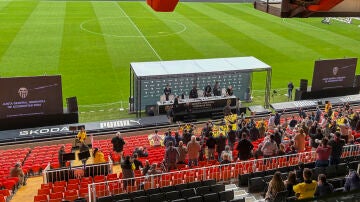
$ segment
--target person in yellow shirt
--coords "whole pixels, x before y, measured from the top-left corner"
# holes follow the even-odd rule
[[[299,199],[313,198],[316,190],[317,184],[317,182],[316,181],[311,179],[312,175],[312,171],[310,169],[306,168],[305,168],[303,172],[303,174],[304,182],[298,184],[292,187],[295,193],[295,194],[298,198]]]
[[[83,143],[86,139],[87,135],[84,127],[81,127],[81,129],[77,135],[77,138],[80,143]]]
[[[105,163],[106,161],[104,157],[104,154],[97,148],[95,148],[93,152],[93,163],[96,164],[101,163]]]

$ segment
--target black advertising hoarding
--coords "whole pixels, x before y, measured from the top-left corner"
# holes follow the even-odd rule
[[[357,58],[348,58],[346,59],[322,60],[315,61],[315,65],[314,69],[312,85],[312,91],[318,91],[327,89],[340,88],[353,87],[357,62]]]
[[[35,115],[58,114],[63,114],[62,89],[61,78],[60,74],[55,76],[46,76],[24,77],[0,78],[0,119],[18,117]]]

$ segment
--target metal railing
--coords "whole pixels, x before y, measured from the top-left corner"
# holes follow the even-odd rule
[[[93,177],[97,175],[105,175],[110,174],[112,173],[112,169],[113,163],[109,157],[109,162],[105,163],[97,164],[90,164],[85,166],[79,166],[69,167],[57,169],[53,169],[47,168],[50,166],[48,165],[45,170],[44,168],[43,175],[44,183],[46,183],[65,180],[66,181],[69,179],[75,179],[83,177],[87,177],[89,176]]]
[[[119,194],[125,191],[130,192],[138,190],[145,190],[154,188],[174,185],[204,180],[213,179],[217,181],[232,181],[242,174],[247,174],[260,171],[271,170],[289,166],[295,166],[302,162],[306,163],[309,162],[314,162],[316,159],[316,151],[311,151],[309,152],[304,152],[290,155],[278,156],[267,158],[257,159],[245,161],[240,161],[229,164],[221,165],[220,164],[193,168],[191,169],[184,169],[179,171],[160,173],[162,174],[134,177],[136,178],[122,179],[93,183],[88,185],[89,202],[96,201],[97,197],[100,197]],[[360,155],[360,145],[348,145],[343,147],[342,158]]]

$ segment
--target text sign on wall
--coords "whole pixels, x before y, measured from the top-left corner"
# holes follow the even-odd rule
[[[6,118],[26,116],[34,115],[51,114],[58,114],[63,113],[62,90],[61,80],[61,76],[38,76],[34,77],[22,77],[4,78],[0,78],[0,118]]]

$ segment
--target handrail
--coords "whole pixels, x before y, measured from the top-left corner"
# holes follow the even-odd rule
[[[43,176],[43,181],[45,184],[48,183],[46,173],[47,170],[48,172],[51,168],[50,161],[42,172]]]
[[[238,174],[243,174],[256,172],[261,170],[272,169],[276,169],[288,166],[293,166],[297,165],[305,160],[309,161],[314,162],[316,158],[316,151],[309,151],[295,154],[265,158],[260,159],[256,159],[245,161],[240,161],[224,165],[214,165],[197,168],[183,170],[163,173],[159,174],[144,176],[137,177],[125,179],[120,179],[109,181],[93,183],[88,185],[89,193],[89,202],[96,201],[96,188],[101,186],[106,188],[109,184],[113,183],[117,183],[121,184],[125,180],[129,182],[138,182],[140,186],[140,184],[145,185],[145,183],[149,183],[151,188],[155,188],[157,181],[159,184],[165,181],[165,185],[167,176],[171,177],[181,173],[182,176],[191,177],[193,174],[198,173],[197,179],[206,179],[208,174],[210,179],[214,179],[218,181],[222,180],[221,178],[225,179],[230,180],[236,177],[235,173]],[[360,145],[345,145],[343,148],[342,158],[343,157],[355,156],[360,155]],[[235,174],[231,175],[231,173],[232,172]]]
[[[78,170],[83,170],[84,168],[82,165],[80,166],[68,167],[56,169],[44,169],[43,173],[44,183],[48,183],[51,182],[51,178],[50,180],[47,176],[53,174],[58,177],[62,179],[69,179],[76,178],[75,173],[75,171]],[[105,172],[103,173],[112,173],[112,170],[113,162],[109,160],[109,162],[98,164],[92,164],[86,165],[86,168],[92,169],[95,172],[101,172],[103,171],[102,167],[105,165],[108,165],[108,170]],[[95,173],[89,173],[89,175],[93,174]],[[74,172],[74,173],[70,173],[69,171]]]

